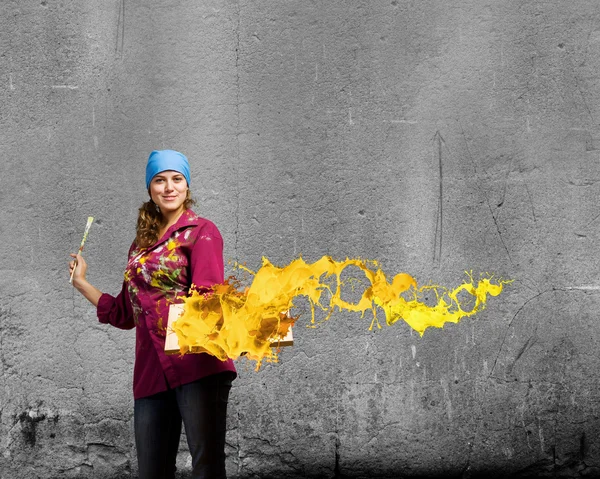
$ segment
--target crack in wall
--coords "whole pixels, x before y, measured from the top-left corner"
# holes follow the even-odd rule
[[[4,343],[7,325],[7,319],[11,313],[11,310],[0,307],[0,381],[2,382],[3,396],[2,400],[0,402],[0,428],[2,425],[2,416],[8,403],[7,399],[9,396],[9,389],[7,383],[8,372],[9,368],[6,363],[5,352],[5,343]]]
[[[553,290],[547,290],[539,293],[525,301],[513,316],[509,322],[489,374],[484,382],[484,389],[482,395],[483,399],[485,399],[487,391],[488,383],[489,379],[491,379],[497,364],[498,359],[506,341],[506,339],[514,321],[527,304],[544,294]],[[480,401],[477,413],[477,426],[472,438],[468,444],[468,451],[466,465],[463,469],[462,473],[463,477],[468,477],[473,450],[479,436],[483,421],[483,401]]]
[[[458,123],[460,127],[467,152],[468,157],[473,167],[477,180],[475,183],[478,190],[483,196],[487,205],[489,211],[495,226],[498,236],[503,247],[507,255],[509,261],[512,266],[513,262],[509,250],[506,245],[499,226],[496,215],[494,214],[489,198],[487,194],[480,184],[478,170],[470,150],[464,129],[459,119]]]
[[[477,427],[472,438],[468,444],[468,452],[466,464],[462,471],[462,477],[469,477],[473,450],[481,431],[483,423],[483,408],[489,382],[489,380],[511,384],[516,381],[507,381],[494,375],[498,360],[503,349],[510,330],[516,318],[528,304],[545,294],[556,292],[565,292],[582,291],[581,287],[570,287],[556,288],[554,287],[538,293],[525,301],[517,310],[509,322],[490,371],[485,381],[482,381],[484,388],[482,394],[483,400],[479,402],[479,407],[477,413]],[[516,362],[537,340],[537,336],[533,334],[519,351],[519,352],[509,368],[512,368]],[[556,437],[558,424],[558,418],[561,411],[558,403],[556,409],[551,411],[553,415],[554,434]],[[564,386],[564,381],[550,382],[552,381],[540,381],[539,384],[548,384],[554,386],[560,387]],[[600,288],[591,290],[589,289],[582,289],[586,294],[591,292],[596,293],[600,292]],[[544,453],[544,440],[542,435],[540,441],[540,445]],[[553,463],[554,471],[559,467],[555,460]],[[540,435],[544,429],[539,425]],[[529,388],[525,396],[525,398],[529,397]],[[530,380],[526,382],[532,385],[533,381]],[[581,439],[585,444],[585,438]]]
[[[242,442],[241,427],[241,420],[240,416],[239,411],[236,413],[238,422],[237,427],[237,458],[238,462],[237,467],[237,475],[240,476],[242,472],[242,459],[241,446]]]
[[[532,301],[538,298],[544,294],[555,291],[555,289],[549,289],[538,293],[524,302],[519,309],[518,309],[509,322],[497,353],[493,364],[489,374],[488,375],[488,380],[492,377],[498,361],[501,352],[503,348],[507,338],[508,334],[513,323],[516,318],[525,307],[528,304]]]
[[[236,1],[236,22],[234,34],[235,34],[235,74],[236,96],[235,110],[236,118],[236,129],[235,133],[236,147],[236,160],[235,164],[236,188],[234,193],[235,199],[235,219],[234,242],[234,255],[237,263],[239,260],[240,213],[240,160],[241,156],[240,135],[240,127],[241,123],[240,114],[240,74],[239,70],[240,50],[240,35],[241,11],[240,0]]]
[[[340,466],[340,444],[341,446],[339,431],[339,411],[340,397],[338,397],[336,401],[336,407],[335,428],[334,432],[335,436],[335,440],[334,449],[335,452],[334,457],[334,478],[337,479],[342,477]]]

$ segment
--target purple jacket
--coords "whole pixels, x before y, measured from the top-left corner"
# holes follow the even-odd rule
[[[222,361],[206,353],[179,355],[165,355],[164,348],[169,306],[187,295],[191,286],[200,291],[205,291],[213,285],[224,281],[223,255],[223,240],[216,226],[208,220],[199,217],[192,210],[187,210],[156,244],[148,248],[137,248],[135,243],[131,246],[122,291],[115,297],[103,293],[96,308],[100,323],[108,323],[120,329],[136,329],[136,350],[133,383],[134,398],[146,397],[199,379],[209,375],[225,371],[236,372],[232,360]]]

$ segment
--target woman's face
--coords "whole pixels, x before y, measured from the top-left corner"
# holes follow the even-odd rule
[[[159,173],[152,178],[150,185],[150,195],[155,204],[159,207],[161,212],[165,214],[176,212],[183,208],[183,204],[187,195],[188,186],[185,177],[179,172],[170,170]]]

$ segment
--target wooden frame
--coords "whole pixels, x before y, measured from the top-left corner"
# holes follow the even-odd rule
[[[173,329],[172,325],[179,317],[183,311],[183,304],[172,304],[169,309],[168,323],[167,326],[165,344],[165,354],[180,354],[180,349],[177,336]],[[271,341],[271,347],[275,348],[291,346],[293,345],[293,336],[292,329],[291,327],[285,337],[279,340]],[[205,348],[197,347],[192,347],[189,353],[199,353],[206,352]]]

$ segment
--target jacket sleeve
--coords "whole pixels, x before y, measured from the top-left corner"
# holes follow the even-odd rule
[[[205,292],[215,284],[224,282],[223,244],[223,240],[217,228],[213,224],[211,228],[202,228],[197,237],[190,254],[189,262],[190,268],[191,284],[194,289],[200,292]]]
[[[116,297],[103,293],[99,300],[97,308],[97,315],[100,323],[110,324],[120,329],[131,329],[135,327],[134,317],[126,282],[123,282],[122,290]]]

